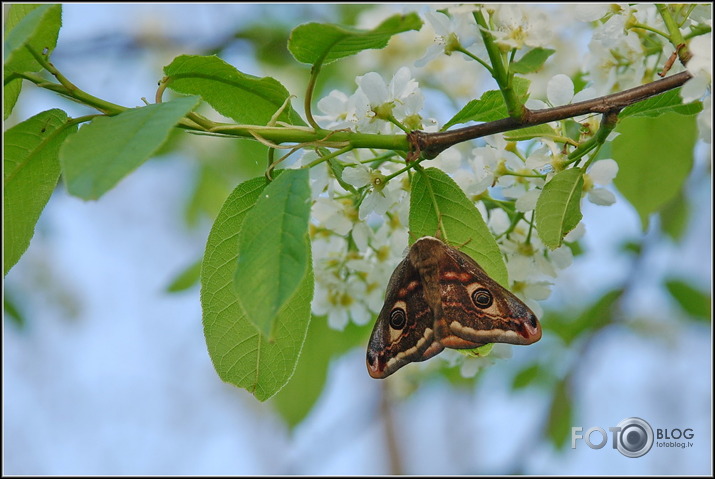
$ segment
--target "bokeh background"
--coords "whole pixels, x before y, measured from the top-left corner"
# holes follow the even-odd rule
[[[609,290],[628,284],[617,323],[567,348],[550,332],[532,348],[513,348],[514,358],[498,361],[468,384],[432,377],[418,383],[373,380],[365,373],[364,344],[331,360],[324,390],[309,414],[295,426],[286,422],[271,402],[259,403],[247,392],[221,382],[212,367],[203,338],[198,283],[183,288],[172,283],[201,257],[211,222],[226,195],[238,182],[260,174],[259,166],[234,161],[243,142],[192,137],[176,139],[175,149],[145,164],[97,202],[85,202],[68,195],[61,184],[42,214],[29,250],[4,280],[6,307],[3,323],[3,473],[10,474],[425,474],[712,474],[712,340],[710,315],[685,310],[663,284],[674,277],[711,297],[712,228],[710,144],[700,144],[684,200],[683,233],[674,239],[663,232],[656,217],[644,234],[635,210],[622,198],[611,208],[582,203],[586,229],[581,255],[556,279],[544,318],[577,315]],[[286,33],[304,21],[355,23],[388,8],[399,11],[408,7],[341,5],[145,4],[101,5],[68,4],[63,7],[63,28],[52,61],[73,82],[93,95],[127,106],[141,105],[141,97],[152,98],[163,67],[179,54],[218,54],[245,73],[275,77],[300,95],[309,69],[299,64],[287,66]],[[581,441],[576,448],[555,445],[552,422],[567,418],[571,426],[607,428],[636,415],[657,428],[694,429],[693,448],[654,448],[642,458],[629,459],[608,447],[593,451]],[[367,52],[332,69],[333,87],[352,93],[354,75],[385,67],[384,77],[422,56],[421,50],[412,57],[370,60]],[[6,127],[52,107],[61,107],[74,117],[88,112],[81,107],[27,84]],[[541,364],[540,377],[521,388],[516,379],[531,364]],[[432,93],[434,114],[444,121],[455,108]],[[572,31],[574,50],[584,40]],[[474,82],[474,96],[485,89],[480,82]]]

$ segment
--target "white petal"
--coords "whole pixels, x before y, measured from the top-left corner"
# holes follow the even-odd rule
[[[405,97],[414,91],[417,82],[413,80],[409,68],[402,66],[395,74],[389,85],[390,95],[392,99]]]
[[[351,307],[350,311],[350,315],[354,323],[358,325],[365,325],[372,319],[372,315],[363,302],[357,302]]]
[[[547,87],[547,97],[550,103],[554,106],[560,106],[570,103],[574,95],[574,86],[572,80],[567,75],[559,74],[549,80]]]
[[[689,45],[689,49],[693,55],[687,65],[687,68],[694,76],[703,71],[708,76],[712,77],[712,39],[711,35],[704,35],[693,38]]]
[[[592,99],[598,96],[597,92],[593,87],[588,87],[575,94],[572,103],[575,103]]]
[[[355,244],[359,251],[366,251],[368,247],[368,241],[371,231],[369,226],[364,222],[360,222],[355,225],[352,231],[352,238]]]
[[[583,223],[579,223],[575,228],[564,237],[564,241],[573,242],[579,240],[585,233],[585,227]]]
[[[378,106],[388,101],[388,88],[382,77],[377,72],[370,72],[356,79],[362,91],[366,96],[371,106]]]
[[[430,10],[425,12],[425,16],[428,21],[437,35],[441,36],[445,36],[449,34],[451,30],[450,20],[448,16],[440,12]]]
[[[336,116],[345,112],[347,108],[348,98],[349,97],[342,92],[337,90],[332,90],[329,95],[320,99],[317,105],[320,111],[326,114]]]
[[[510,278],[515,281],[522,281],[528,279],[534,272],[535,268],[531,259],[518,254],[508,256],[507,261],[507,267]]]
[[[573,255],[572,250],[567,246],[563,245],[549,253],[549,257],[556,267],[560,269],[564,269],[572,264],[573,260]]]
[[[493,232],[498,235],[506,231],[510,227],[511,222],[506,212],[500,208],[496,208],[491,211],[489,218],[488,225]]]
[[[345,328],[348,323],[348,315],[346,309],[340,309],[331,311],[328,317],[328,323],[330,328],[341,331],[345,329]]]
[[[588,3],[582,3],[584,4],[572,5],[572,13],[576,19],[582,22],[589,22],[601,19],[610,9],[608,4]]]
[[[354,167],[346,167],[343,171],[343,180],[355,187],[360,187],[365,186],[369,184],[371,180],[370,173],[368,169],[360,166]]]
[[[692,101],[699,100],[706,92],[712,80],[706,75],[701,73],[696,75],[685,83],[681,89],[680,95],[685,103],[694,102]]]
[[[329,229],[342,236],[350,232],[353,226],[353,224],[348,218],[341,214],[335,214],[323,223],[326,228]]]
[[[616,161],[612,159],[603,159],[605,160],[600,160],[594,163],[588,172],[589,175],[595,184],[602,185],[610,184],[618,173],[618,165]]]
[[[527,283],[524,289],[524,294],[528,297],[537,300],[545,300],[550,296],[551,292],[550,288],[551,284],[546,282],[538,282],[534,283]]]
[[[460,372],[461,376],[467,378],[474,377],[479,370],[483,367],[489,363],[483,361],[479,361],[484,358],[466,358],[466,357],[460,368]]]
[[[595,188],[588,192],[588,200],[593,203],[597,205],[608,206],[613,204],[616,200],[615,195],[611,192],[603,188]]]
[[[526,103],[525,104],[526,107],[532,110],[537,110],[544,109],[548,108],[548,105],[544,102],[540,100],[536,99],[528,99]]]
[[[516,202],[515,205],[517,210],[521,212],[528,212],[534,210],[536,206],[539,196],[542,190],[538,189],[533,189],[523,194]]]

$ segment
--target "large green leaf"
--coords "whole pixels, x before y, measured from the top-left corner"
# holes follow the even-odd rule
[[[241,228],[235,283],[238,298],[249,320],[267,337],[271,336],[278,314],[293,296],[310,268],[310,257],[308,231],[311,202],[311,192],[309,182],[309,173],[307,169],[285,170],[267,186],[252,210],[248,212]]]
[[[61,24],[61,5],[21,4],[14,4],[9,7],[5,21],[4,52],[4,75],[6,79],[4,86],[3,106],[5,120],[10,115],[22,88],[22,79],[7,80],[7,76],[12,73],[19,72],[31,72],[40,71],[42,67],[25,46],[31,46],[37,53],[49,55],[55,48]]]
[[[181,55],[174,59],[171,64],[163,69],[169,80],[168,87],[175,91],[187,94],[199,95],[217,111],[239,123],[259,125],[266,125],[277,111],[281,108],[289,97],[289,93],[281,83],[270,77],[261,78],[243,73],[216,56]],[[288,105],[276,119],[294,125],[304,125],[303,119]]]
[[[310,305],[313,287],[312,267],[305,273],[296,292],[277,315],[273,338],[269,341],[247,318],[239,303],[233,282],[238,262],[239,236],[246,215],[254,206],[266,186],[266,178],[255,178],[239,185],[229,196],[219,214],[209,235],[201,271],[201,298],[204,332],[210,357],[221,379],[249,391],[260,401],[268,399],[281,389],[293,375],[310,324]],[[304,245],[308,256],[311,251]]]
[[[116,116],[96,118],[66,142],[60,151],[60,159],[67,188],[70,193],[84,199],[97,199],[113,187],[128,174],[150,158],[164,143],[177,123],[199,103],[198,97],[184,97],[172,101],[124,111]]]
[[[656,117],[644,116],[634,116],[620,120],[615,130],[621,134],[612,141],[612,153],[619,166],[619,170],[614,182],[620,192],[634,206],[640,217],[644,230],[647,226],[650,214],[659,211],[676,196],[681,189],[692,168],[693,162],[693,152],[697,136],[696,117],[669,112]]]
[[[580,202],[583,186],[583,176],[580,168],[570,168],[556,174],[544,187],[538,199],[535,211],[535,218],[539,236],[546,246],[554,249],[561,245],[564,236],[577,226],[582,217],[580,209]]]
[[[309,23],[298,26],[291,33],[288,43],[289,50],[298,61],[309,64],[326,64],[345,57],[353,55],[368,49],[380,49],[385,47],[392,36],[405,31],[421,29],[422,21],[416,13],[410,13],[406,15],[395,15],[382,22],[379,26],[372,30],[364,30],[332,24]]]
[[[70,134],[76,131],[76,126],[65,127],[67,116],[62,110],[54,109],[39,114],[7,130],[4,135],[3,156],[3,198],[4,204],[3,231],[4,245],[3,249],[4,275],[14,266],[28,247],[40,215],[56,186],[60,175],[60,166],[57,154],[61,145]]]
[[[429,168],[415,173],[411,194],[409,222],[411,233],[416,236],[413,240],[423,236],[433,236],[439,234],[439,220],[441,219],[447,237],[442,239],[472,257],[491,277],[504,286],[508,288],[508,275],[503,258],[496,241],[473,202],[469,200],[461,189],[447,174],[436,168]]]

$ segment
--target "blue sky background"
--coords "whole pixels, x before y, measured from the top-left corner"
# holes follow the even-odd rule
[[[188,232],[181,215],[194,181],[195,164],[189,156],[178,155],[146,163],[97,202],[84,202],[59,189],[45,209],[27,253],[6,277],[5,290],[18,298],[29,321],[23,330],[3,320],[3,473],[18,474],[389,474],[384,428],[379,411],[383,383],[367,377],[363,347],[354,350],[331,365],[326,389],[309,417],[292,432],[268,404],[259,403],[248,393],[221,382],[210,363],[203,337],[198,286],[176,295],[163,292],[173,276],[202,254],[210,224]],[[393,409],[404,472],[412,474],[512,473],[516,463],[527,474],[712,474],[712,343],[710,327],[667,318],[673,306],[659,285],[663,275],[678,275],[711,291],[712,214],[709,145],[702,148],[690,190],[695,207],[686,239],[679,245],[654,241],[641,278],[631,298],[632,318],[649,326],[642,335],[626,327],[611,327],[585,354],[575,392],[575,426],[609,428],[627,417],[640,416],[656,428],[693,428],[692,449],[655,448],[642,458],[630,459],[611,449],[592,450],[584,444],[558,452],[538,432],[548,410],[548,393],[532,389],[513,392],[509,386],[513,372],[538,354],[547,354],[551,339],[545,336],[538,351],[514,348],[514,358],[490,367],[474,393],[453,389],[443,382],[427,383]],[[53,61],[77,85],[102,98],[128,106],[139,105],[141,96],[152,98],[163,66],[179,53],[197,53],[257,15],[273,15],[292,24],[329,18],[324,6],[313,6],[314,18],[298,19],[299,9],[291,5],[93,5],[64,5],[64,24]],[[553,296],[545,306],[568,307],[605,291],[627,275],[629,263],[617,250],[624,240],[640,238],[640,220],[621,197],[613,207],[603,208],[584,202],[585,253],[556,280]],[[73,117],[85,113],[80,107],[26,84],[15,116],[20,120],[52,107],[65,108]],[[178,51],[116,48],[128,37],[151,42],[168,35],[183,44]],[[244,72],[262,75],[249,56],[237,51],[228,60]]]

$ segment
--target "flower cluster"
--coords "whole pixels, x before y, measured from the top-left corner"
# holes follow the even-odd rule
[[[385,287],[395,266],[402,259],[408,243],[409,183],[404,161],[388,152],[356,150],[338,157],[339,168],[324,161],[310,169],[314,196],[312,239],[316,282],[313,313],[327,316],[332,328],[343,329],[349,321],[366,325],[381,309]],[[557,173],[573,166],[567,155],[575,145],[564,121],[548,125],[553,134],[511,140],[509,134],[498,134],[481,139],[477,146],[449,148],[429,163],[449,174],[478,208],[501,248],[513,290],[539,315],[541,311],[538,301],[548,298],[552,279],[572,262],[571,248],[564,245],[551,251],[540,241],[534,221],[535,209],[545,184]],[[491,35],[498,48],[505,52],[548,48],[556,39],[545,10],[527,5],[489,5],[485,7],[451,7],[444,11],[426,11],[425,18],[434,33],[434,41],[413,69],[401,67],[388,82],[375,71],[356,77],[357,88],[351,95],[335,90],[318,102],[320,125],[330,129],[347,129],[361,133],[394,134],[410,130],[437,131],[438,122],[423,116],[424,97],[414,72],[428,70],[430,64],[449,56],[471,61],[477,56],[486,59],[484,35]],[[583,73],[576,87],[575,74],[556,73],[545,84],[543,97],[532,96],[525,106],[537,109],[566,105],[640,84],[648,72],[655,72],[658,56],[652,53],[652,36],[645,36],[642,24],[656,30],[664,28],[653,4],[632,6],[582,5],[575,9],[567,9],[575,25],[592,25],[593,33],[582,57]],[[687,99],[706,98],[704,102],[707,119],[701,114],[701,130],[710,132],[710,104],[707,88],[711,81],[711,46],[709,33],[691,41],[692,59],[688,67],[694,77],[680,93]],[[608,207],[617,200],[608,187],[618,172],[618,165],[612,159],[595,160],[585,156],[583,195],[592,203]],[[470,376],[488,360],[443,353],[448,362],[461,361],[463,375]],[[582,125],[577,142],[587,141],[598,129],[598,116],[573,119]],[[564,238],[566,243],[578,241],[585,231],[581,223]],[[460,68],[454,63],[443,73],[444,77],[460,77]],[[486,22],[489,28],[477,27],[475,8]],[[499,347],[491,357],[507,357],[508,349]],[[317,157],[314,152],[305,154],[303,164],[313,163]],[[562,72],[573,72],[572,68],[564,66]]]

